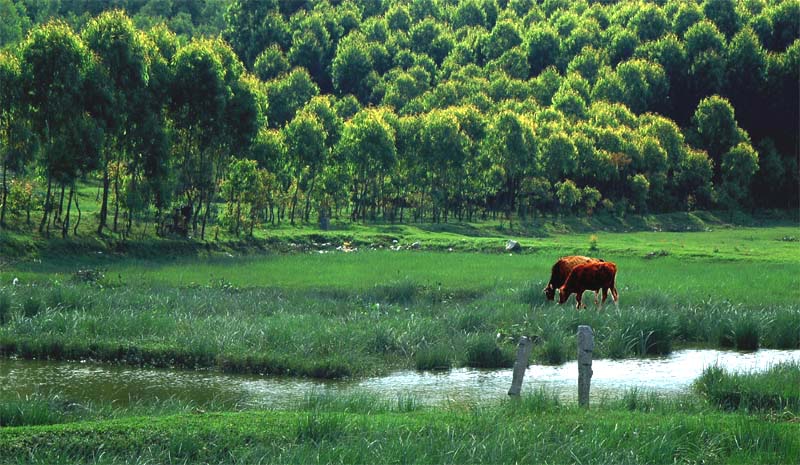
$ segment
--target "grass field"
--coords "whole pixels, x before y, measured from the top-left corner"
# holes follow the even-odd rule
[[[14,248],[0,265],[0,350],[5,356],[78,360],[325,378],[357,377],[385,373],[397,368],[439,369],[457,366],[508,367],[519,335],[535,337],[534,360],[555,365],[574,357],[576,325],[591,324],[596,334],[595,357],[622,358],[667,353],[681,346],[800,349],[800,251],[797,226],[781,222],[767,226],[731,227],[716,222],[689,232],[595,232],[594,249],[590,232],[565,234],[518,229],[516,235],[496,225],[354,226],[326,232],[282,227],[246,243],[134,240],[119,243],[89,239],[45,241],[7,232],[0,239]],[[391,462],[424,463],[500,462],[599,463],[792,463],[800,453],[798,410],[798,366],[790,364],[761,375],[735,375],[713,366],[701,378],[694,393],[668,399],[643,391],[628,391],[610,399],[595,399],[588,413],[543,391],[509,403],[423,407],[412,399],[391,400],[359,396],[337,398],[315,395],[291,411],[240,411],[236,405],[217,405],[207,411],[167,399],[120,408],[112,405],[76,405],[63,399],[0,397],[0,463],[266,463]],[[597,256],[617,262],[620,305],[597,311],[587,294],[588,310],[544,301],[542,292],[554,259],[572,252]],[[522,253],[503,252],[507,238],[521,241]]]
[[[665,399],[629,390],[621,399],[603,399],[588,410],[560,403],[556,396],[540,391],[518,400],[486,405],[454,405],[428,409],[407,401],[393,402],[361,396],[347,398],[311,396],[295,409],[284,411],[244,411],[238,412],[168,411],[149,417],[127,415],[59,424],[0,428],[0,463],[468,463],[476,462],[499,463],[607,463],[646,464],[690,463],[791,464],[800,453],[800,424],[794,411],[752,413],[722,411],[694,396]]]
[[[425,231],[405,225],[404,232],[392,236],[367,228],[344,237],[305,230],[276,232],[277,249],[242,255],[220,250],[191,257],[164,253],[162,257],[148,258],[111,251],[23,258],[0,271],[0,351],[28,358],[85,359],[160,366],[213,367],[225,370],[332,378],[384,373],[391,369],[466,366],[509,366],[518,336],[535,336],[534,356],[545,363],[560,363],[572,357],[576,325],[592,324],[598,339],[597,356],[616,358],[666,353],[681,345],[749,349],[760,347],[800,348],[800,252],[794,226],[720,228],[702,232],[598,233],[592,251],[589,234],[553,235],[542,238],[521,238],[523,253],[503,253],[505,238]],[[594,307],[578,312],[572,303],[560,306],[544,301],[541,293],[556,257],[568,253],[589,254],[617,262],[621,304],[598,312]]]

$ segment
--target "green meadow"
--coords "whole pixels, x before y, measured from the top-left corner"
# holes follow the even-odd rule
[[[597,358],[648,357],[687,347],[751,350],[759,348],[800,349],[799,230],[792,224],[739,227],[714,222],[687,232],[600,230],[591,233],[571,224],[572,233],[503,227],[499,224],[419,226],[351,226],[324,232],[305,228],[280,228],[247,244],[135,241],[113,244],[88,239],[57,242],[33,242],[7,235],[2,239],[18,253],[5,256],[0,275],[0,350],[5,357],[59,360],[92,360],[105,363],[332,379],[381,375],[397,369],[442,370],[463,366],[481,368],[511,367],[518,337],[525,335],[534,338],[533,363],[558,364],[574,358],[576,325],[589,324],[595,329]],[[312,394],[294,409],[258,411],[221,403],[203,407],[171,399],[142,401],[123,407],[39,395],[21,398],[5,392],[0,398],[0,463],[328,463],[333,462],[432,463],[496,462],[603,463],[791,463],[800,453],[798,409],[800,367],[791,363],[762,374],[735,374],[710,366],[688,394],[666,397],[642,388],[594,399],[588,412],[543,390],[508,402],[425,406],[411,398],[387,399],[373,396]],[[619,307],[608,301],[600,311],[586,295],[587,309],[575,310],[574,299],[562,306],[544,300],[542,289],[558,256],[576,253],[598,256],[618,263]],[[523,250],[512,254],[504,250],[507,239],[519,240]]]
[[[538,341],[533,356],[542,362],[558,364],[573,357],[575,328],[580,324],[592,324],[598,337],[598,356],[617,358],[668,353],[676,348],[691,346],[752,350],[760,347],[788,349],[800,348],[800,288],[797,284],[800,254],[794,226],[744,227],[715,226],[696,232],[611,232],[508,236],[491,227],[465,234],[469,225],[453,225],[450,232],[434,232],[404,224],[389,235],[379,227],[356,227],[345,231],[277,230],[272,244],[262,243],[242,253],[225,249],[200,249],[192,255],[171,252],[165,246],[163,256],[142,258],[134,245],[131,253],[96,248],[52,258],[36,254],[22,257],[0,271],[0,348],[6,356],[59,359],[87,359],[143,365],[216,368],[224,370],[334,378],[384,373],[397,368],[509,367],[518,336],[527,335]],[[552,263],[561,255],[578,253],[596,256],[618,263],[619,307],[609,300],[601,311],[586,297],[589,309],[575,310],[574,297],[564,306],[545,301],[541,292],[548,280]],[[505,241],[511,236],[523,245],[520,253],[504,252]]]

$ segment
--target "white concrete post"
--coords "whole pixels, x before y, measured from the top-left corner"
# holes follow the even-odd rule
[[[590,385],[593,372],[591,367],[592,363],[592,354],[594,346],[593,332],[590,326],[584,325],[579,325],[577,334],[578,348],[578,368],[579,372],[578,381],[578,397],[579,405],[588,408],[589,404]]]
[[[513,396],[519,396],[520,394],[524,375],[528,365],[528,361],[532,350],[532,341],[526,336],[522,336],[519,341],[517,355],[513,370],[512,385],[508,392],[508,395]]]

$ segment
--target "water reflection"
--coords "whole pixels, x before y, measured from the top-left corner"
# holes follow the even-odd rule
[[[436,404],[449,401],[474,402],[504,398],[511,382],[511,370],[480,370],[463,368],[439,373],[408,371],[398,371],[383,377],[352,381],[327,382],[301,379],[226,374],[210,371],[161,370],[77,363],[1,359],[0,364],[0,391],[4,397],[17,394],[23,396],[35,393],[52,395],[78,402],[88,401],[111,402],[123,406],[131,402],[146,402],[171,398],[182,401],[190,401],[202,406],[213,402],[236,403],[250,407],[281,408],[294,406],[312,391],[335,394],[361,392],[378,395],[390,399],[410,395],[422,404]],[[635,387],[667,394],[685,392],[706,366],[717,364],[730,370],[742,372],[763,370],[779,362],[790,361],[800,362],[800,351],[762,350],[750,353],[709,350],[683,350],[666,357],[644,359],[612,360],[596,360],[593,364],[592,395],[618,395],[623,390]],[[556,392],[565,399],[577,396],[577,365],[575,361],[559,366],[531,365],[526,373],[523,393],[542,388]]]

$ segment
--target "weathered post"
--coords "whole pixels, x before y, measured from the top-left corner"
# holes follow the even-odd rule
[[[589,404],[590,385],[593,372],[591,367],[592,363],[592,354],[594,346],[593,336],[593,332],[590,326],[584,325],[579,325],[577,334],[578,348],[578,368],[579,372],[578,381],[578,397],[579,405],[588,408]]]
[[[517,355],[513,370],[512,385],[508,392],[508,395],[513,396],[519,396],[520,394],[524,375],[528,365],[528,361],[532,350],[532,340],[526,336],[522,336],[519,341]]]

